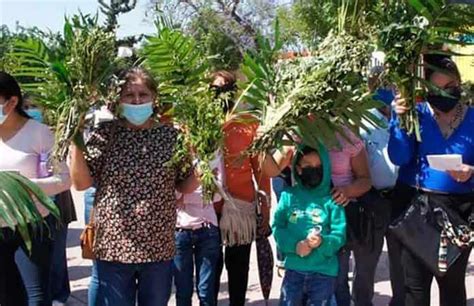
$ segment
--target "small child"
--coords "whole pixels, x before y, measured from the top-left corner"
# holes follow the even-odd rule
[[[287,188],[282,194],[274,215],[273,229],[277,247],[282,251],[285,258],[284,264],[286,271],[282,287],[280,305],[308,305],[315,306],[322,305],[333,296],[339,267],[337,254],[340,248],[345,245],[346,235],[346,224],[344,208],[337,205],[332,199],[330,191],[331,173],[330,162],[328,152],[321,144],[317,150],[306,146],[299,149],[293,161],[293,170],[295,181],[295,186]]]

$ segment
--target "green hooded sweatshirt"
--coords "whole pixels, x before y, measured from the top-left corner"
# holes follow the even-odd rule
[[[282,192],[281,197],[275,212],[272,227],[275,239],[278,247],[285,257],[285,269],[304,272],[316,272],[331,276],[338,276],[338,259],[337,254],[340,248],[345,245],[346,237],[346,221],[343,207],[336,205],[331,196],[331,169],[328,151],[321,144],[318,149],[323,169],[323,178],[321,183],[318,187],[309,189],[303,186],[296,174],[296,157],[293,161],[293,171],[296,182],[295,186],[287,188]],[[296,252],[297,243],[305,239],[316,225],[321,226],[322,244],[305,257],[300,257]]]

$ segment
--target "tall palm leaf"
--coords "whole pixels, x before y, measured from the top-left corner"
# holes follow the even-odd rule
[[[223,135],[222,130],[224,115],[220,103],[214,97],[208,86],[209,74],[209,65],[208,60],[203,54],[194,40],[180,31],[172,28],[166,23],[157,24],[158,34],[148,38],[143,51],[144,64],[156,77],[159,81],[160,102],[172,106],[173,119],[182,127],[183,132],[173,161],[178,164],[193,151],[200,162],[198,166],[203,174],[202,179],[205,200],[210,202],[216,189],[210,163],[215,157],[216,151],[221,147]]]
[[[31,249],[31,239],[30,230],[34,228],[44,221],[35,204],[36,201],[40,202],[47,209],[57,218],[59,218],[59,213],[58,209],[52,200],[35,184],[26,178],[13,172],[6,172],[0,171],[0,224],[4,224],[13,230],[17,230],[23,239],[28,249]]]

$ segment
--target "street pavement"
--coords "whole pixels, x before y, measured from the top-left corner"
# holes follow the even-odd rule
[[[79,241],[79,236],[84,226],[84,210],[82,197],[82,193],[74,192],[75,203],[79,221],[70,224],[68,235],[67,252],[68,263],[72,294],[67,304],[69,306],[82,306],[87,305],[87,290],[89,282],[91,270],[91,261],[82,259]],[[258,274],[255,247],[252,252],[249,284],[246,305],[278,305],[279,296],[282,278],[277,276],[277,271],[275,270],[274,281],[269,302],[266,304],[263,300],[258,281]],[[376,277],[374,306],[384,305],[388,305],[391,294],[387,252],[385,246],[378,267]],[[474,251],[470,258],[470,264],[468,268],[466,281],[468,300],[467,306],[474,306]],[[221,290],[219,294],[219,305],[228,305],[227,277],[224,271],[221,281]],[[435,281],[433,283],[431,305],[435,306],[439,305],[438,300],[438,289]],[[173,294],[169,304],[171,306],[176,304]],[[193,305],[200,305],[195,295],[194,295]],[[270,238],[273,245],[274,241]]]

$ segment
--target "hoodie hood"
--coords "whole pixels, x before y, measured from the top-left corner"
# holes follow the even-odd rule
[[[318,153],[321,161],[321,165],[323,170],[323,177],[320,185],[314,188],[308,188],[303,185],[300,179],[296,169],[297,163],[297,159],[298,153],[302,151],[307,145],[302,145],[298,146],[297,152],[294,157],[292,163],[292,171],[293,177],[295,184],[294,188],[307,193],[311,193],[312,196],[319,197],[327,196],[330,194],[331,184],[331,168],[329,154],[327,150],[323,144],[319,142],[319,147],[315,149]]]

